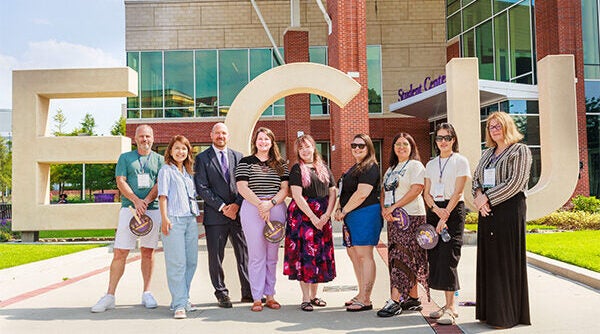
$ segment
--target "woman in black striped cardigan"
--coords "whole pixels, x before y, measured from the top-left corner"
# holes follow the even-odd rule
[[[520,324],[530,325],[525,241],[526,203],[525,192],[527,188],[532,161],[530,149],[519,141],[524,137],[518,131],[512,118],[504,112],[493,112],[486,120],[486,145],[488,149],[484,151],[473,176],[473,194],[475,198],[475,204],[479,211],[476,287],[476,318],[493,327],[508,328]]]

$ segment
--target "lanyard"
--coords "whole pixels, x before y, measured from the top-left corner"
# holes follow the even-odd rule
[[[145,167],[148,162],[150,158],[150,153],[147,157],[146,160],[142,165],[141,156],[138,151],[138,161],[141,167],[142,173],[143,174],[145,174]]]
[[[438,157],[438,163],[440,172],[439,175],[439,183],[442,183],[442,179],[443,173],[449,161],[453,154],[451,154],[447,159],[443,166],[441,164],[441,156]]]
[[[387,192],[386,185],[389,185],[395,188],[397,188],[397,180],[395,180],[396,184],[392,183],[392,184],[389,184],[389,179],[394,175],[399,174],[397,175],[402,175],[402,173],[410,161],[410,159],[409,158],[402,166],[398,171],[390,171],[390,173],[386,175],[386,178],[384,182],[384,190],[386,190]],[[391,189],[392,193],[392,202],[395,203],[395,189]]]

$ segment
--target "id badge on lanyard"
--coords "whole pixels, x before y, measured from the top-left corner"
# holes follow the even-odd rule
[[[486,188],[491,188],[496,186],[495,176],[496,172],[495,173],[495,168],[489,168],[484,170],[484,176],[483,187]]]
[[[384,205],[385,207],[389,207],[395,202],[394,199],[394,190],[384,191]]]
[[[150,175],[146,173],[142,173],[137,175],[137,180],[138,188],[151,188]]]
[[[442,202],[445,201],[444,186],[444,184],[440,182],[438,183],[434,183],[433,186],[433,197],[434,201],[438,202]]]

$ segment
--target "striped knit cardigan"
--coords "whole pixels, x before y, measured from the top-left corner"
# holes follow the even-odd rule
[[[483,189],[484,171],[489,166],[494,154],[495,148],[489,148],[483,152],[482,156],[475,170],[472,185],[473,196],[479,188],[488,197],[490,205],[494,206],[511,198],[518,193],[526,191],[529,179],[532,162],[532,157],[529,149],[526,145],[519,143],[515,143],[508,147],[500,156],[496,162],[495,169],[495,176],[496,186],[488,189]]]

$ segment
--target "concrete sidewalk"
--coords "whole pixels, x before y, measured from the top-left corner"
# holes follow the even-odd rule
[[[351,264],[341,243],[340,235],[336,232],[336,254],[337,277],[333,282],[321,285],[319,295],[328,302],[328,306],[310,313],[299,310],[301,292],[298,283],[282,275],[283,249],[280,250],[276,299],[284,306],[278,311],[267,309],[257,313],[249,311],[250,304],[239,304],[240,291],[232,248],[226,248],[225,266],[226,280],[234,306],[231,310],[217,308],[208,274],[207,255],[204,238],[199,239],[200,250],[198,268],[192,284],[192,302],[199,305],[200,311],[189,313],[187,320],[174,320],[168,308],[170,297],[167,287],[163,253],[157,253],[152,288],[159,303],[158,309],[148,310],[140,305],[142,280],[139,270],[139,254],[133,253],[117,291],[117,308],[100,314],[90,314],[90,308],[105,292],[108,279],[108,269],[112,256],[105,247],[7,269],[0,271],[0,333],[138,333],[218,333],[229,332],[260,333],[395,333],[399,331],[410,333],[456,332],[461,330],[467,333],[498,332],[474,319],[475,307],[459,307],[458,327],[430,326],[426,318],[419,312],[406,312],[399,316],[385,319],[378,318],[375,313],[388,299],[389,283],[387,267],[381,256],[376,253],[377,277],[372,298],[374,311],[351,313],[344,311],[343,302],[355,295],[356,284]],[[532,320],[533,326],[520,326],[500,332],[542,333],[597,333],[596,310],[600,309],[600,291],[551,274],[530,265],[528,269]],[[475,246],[464,246],[459,270],[461,281],[460,301],[475,301]],[[432,299],[439,304],[443,302],[443,294],[432,290]],[[425,313],[436,305],[425,303]]]

